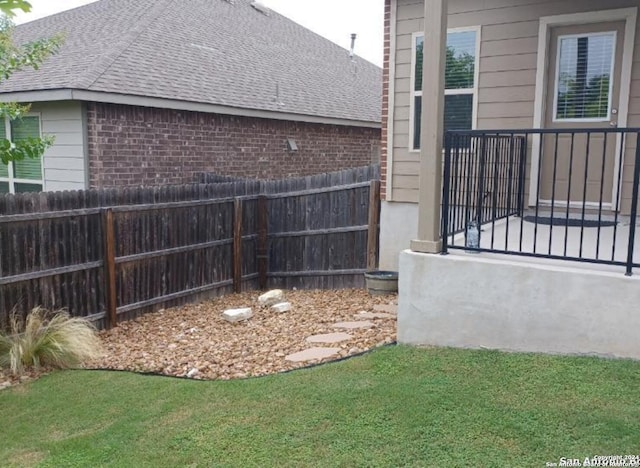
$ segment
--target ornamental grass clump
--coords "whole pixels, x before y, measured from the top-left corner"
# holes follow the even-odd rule
[[[8,334],[0,333],[0,368],[8,368],[15,374],[21,374],[26,369],[45,367],[58,368],[68,368],[75,367],[92,358],[97,358],[100,354],[100,342],[94,326],[87,319],[71,317],[66,311],[58,311],[50,313],[41,308],[35,308],[27,316],[26,320],[21,319],[17,314],[13,314],[10,321],[10,330]]]

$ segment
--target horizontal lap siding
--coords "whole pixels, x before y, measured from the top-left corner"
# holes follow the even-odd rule
[[[460,0],[449,0],[449,28],[482,26],[478,102],[478,129],[531,128],[533,124],[539,17],[638,6],[637,0]],[[394,130],[393,200],[401,202],[418,202],[418,182],[419,152],[409,152],[411,51],[411,34],[424,30],[424,2],[420,0],[398,0],[397,25]],[[640,22],[636,37],[629,121],[629,126],[640,126]]]
[[[32,105],[31,110],[41,115],[42,134],[55,137],[54,145],[45,152],[43,162],[44,170],[45,190],[51,191],[64,190],[81,190],[86,188],[86,166],[84,136],[84,127],[82,113],[82,106],[81,102],[63,101],[62,102],[40,103]]]

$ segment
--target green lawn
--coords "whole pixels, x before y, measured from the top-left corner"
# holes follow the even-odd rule
[[[640,454],[640,362],[509,354],[485,351],[437,350],[390,347],[347,361],[269,378],[227,382],[199,382],[121,373],[79,371],[59,372],[24,386],[0,392],[0,466],[168,466],[368,466],[545,466],[546,462],[559,461],[560,457],[581,458],[594,455]]]

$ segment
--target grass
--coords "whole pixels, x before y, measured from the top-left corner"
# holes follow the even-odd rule
[[[321,466],[493,466],[544,467],[546,462],[558,462],[561,457],[579,458],[596,455],[632,454],[640,452],[640,362],[457,350],[389,347],[356,359],[287,374],[252,380],[224,382],[199,382],[112,372],[60,371],[29,384],[0,392],[0,417],[3,437],[0,446],[0,466],[157,466]]]
[[[9,334],[0,333],[0,368],[9,368],[13,373],[20,374],[26,368],[38,368],[42,366],[57,368],[68,368],[77,366],[86,360],[99,356],[100,342],[96,334],[96,330],[90,322],[82,318],[74,318],[64,311],[50,312],[40,308],[34,308],[24,320],[14,314],[11,319],[11,330]]]

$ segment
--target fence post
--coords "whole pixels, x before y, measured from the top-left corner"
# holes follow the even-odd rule
[[[266,196],[263,195],[258,198],[257,206],[258,212],[258,231],[257,252],[259,283],[259,287],[263,290],[267,288],[268,260],[268,200]]]
[[[233,239],[233,285],[235,293],[240,293],[242,290],[242,250],[243,245],[242,238],[242,231],[243,201],[239,198],[234,199],[234,216]]]
[[[378,229],[380,217],[380,180],[372,180],[370,183],[369,204],[368,221],[367,266],[368,271],[376,270],[377,266],[378,244]]]
[[[635,161],[633,185],[632,203],[630,217],[630,228],[627,254],[626,275],[630,277],[633,273],[633,261],[636,232],[636,226],[638,211],[638,202],[640,178],[640,131],[637,135]]]
[[[106,319],[107,328],[112,328],[116,326],[117,322],[117,306],[116,283],[115,245],[115,239],[114,218],[112,209],[109,208],[103,211],[103,226],[105,245],[105,256],[104,260],[105,274],[105,291]]]

